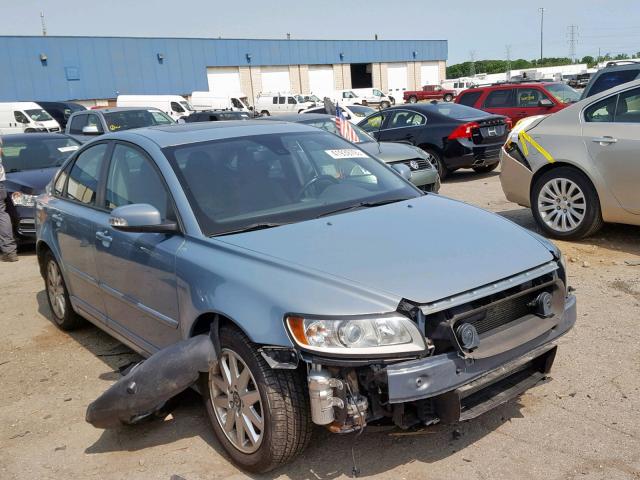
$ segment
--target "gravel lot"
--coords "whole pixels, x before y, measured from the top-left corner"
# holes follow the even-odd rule
[[[640,316],[640,266],[631,265],[640,259],[640,228],[616,225],[607,227],[596,236],[578,243],[558,242],[569,261],[569,283],[577,289],[579,313],[577,326],[561,340],[551,380],[512,402],[466,424],[410,433],[369,429],[357,440],[352,436],[333,436],[318,428],[303,458],[265,478],[318,479],[347,478],[351,472],[351,447],[355,444],[355,454],[362,478],[501,479],[640,479],[640,337],[637,333]],[[2,294],[2,341],[0,347],[0,479],[179,479],[247,478],[226,459],[209,426],[198,396],[190,391],[183,395],[180,407],[165,420],[111,431],[96,430],[84,421],[85,408],[117,378],[116,368],[138,358],[134,353],[92,326],[68,335],[59,331],[49,321],[45,294],[33,251],[26,251],[18,264],[0,264],[0,290]],[[483,176],[465,172],[453,174],[440,193],[492,210],[528,228],[535,228],[531,212],[505,200],[496,173]]]

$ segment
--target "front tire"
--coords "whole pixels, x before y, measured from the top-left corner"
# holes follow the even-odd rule
[[[287,370],[271,369],[248,338],[237,329],[225,326],[220,329],[221,354],[216,368],[201,377],[201,389],[207,412],[217,438],[231,458],[240,468],[253,473],[264,473],[289,462],[302,452],[308,443],[311,435],[310,409],[304,374],[299,370]]]
[[[410,96],[408,100],[408,102],[413,104],[417,103],[417,97],[415,96]]]
[[[67,331],[75,330],[83,324],[84,320],[73,310],[66,285],[59,266],[52,253],[50,251],[45,254],[44,263],[45,267],[43,277],[44,275],[45,286],[48,302],[54,323],[62,330]]]
[[[490,165],[486,165],[473,167],[471,168],[477,173],[488,173],[496,169],[499,164],[499,162]]]
[[[450,94],[446,94],[444,97],[444,101],[447,102],[451,102],[453,100],[453,96]]]
[[[580,239],[593,234],[599,230],[604,224],[597,192],[588,177],[577,169],[569,167],[558,167],[547,171],[536,180],[531,191],[531,207],[535,220],[544,232],[550,236],[560,239]]]

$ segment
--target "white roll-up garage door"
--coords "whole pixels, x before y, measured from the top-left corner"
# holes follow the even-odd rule
[[[394,64],[392,63],[387,65],[388,88],[389,94],[393,96],[398,103],[402,103],[403,93],[407,88],[408,82],[407,63],[398,63]]]
[[[207,75],[209,90],[214,93],[223,96],[231,94],[236,94],[241,91],[239,71],[238,67],[207,67]]]
[[[422,64],[421,69],[421,85],[440,85],[440,80],[439,67],[437,63],[431,63],[427,64]]]
[[[333,65],[311,65],[309,68],[309,84],[310,92],[322,98],[326,95],[331,95],[335,89]]]
[[[262,92],[276,93],[279,92],[289,92],[291,89],[289,73],[289,69],[288,66],[275,66],[271,67],[261,67]]]

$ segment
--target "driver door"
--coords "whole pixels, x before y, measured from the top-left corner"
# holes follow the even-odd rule
[[[177,253],[183,243],[183,236],[173,233],[136,233],[119,231],[108,224],[108,215],[97,229],[96,240],[96,259],[110,324],[113,328],[149,353],[179,340],[178,323],[179,317],[175,263]],[[119,206],[137,203],[147,203],[157,208],[164,219],[176,220],[175,211],[171,196],[153,160],[142,150],[129,144],[115,143],[107,175],[103,208],[108,212]]]

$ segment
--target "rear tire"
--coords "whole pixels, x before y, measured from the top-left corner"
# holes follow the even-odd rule
[[[547,171],[534,182],[531,192],[531,206],[534,217],[539,226],[546,234],[555,238],[571,240],[584,238],[595,233],[604,225],[598,196],[595,188],[587,176],[577,169],[570,167],[558,167]]]
[[[446,166],[443,161],[442,156],[434,150],[429,148],[425,148],[419,147],[428,155],[428,160],[431,164],[438,172],[441,182],[449,175],[450,171]]]
[[[249,339],[235,327],[223,326],[220,331],[221,358],[215,370],[201,376],[200,388],[209,418],[217,438],[233,461],[241,468],[252,473],[264,473],[291,461],[304,450],[310,440],[312,428],[308,395],[304,373],[300,370],[283,370],[270,368]],[[237,363],[235,383],[226,382],[222,372],[233,372],[232,363]],[[247,378],[245,387],[242,382],[242,377]],[[243,374],[247,367],[250,374]],[[233,415],[229,421],[229,414]],[[227,390],[226,385],[231,385]]]
[[[417,103],[417,97],[415,96],[410,96],[408,100],[408,102],[413,104]]]
[[[260,112],[262,116],[270,116],[270,115],[269,111],[265,110],[263,110]]]
[[[445,102],[451,102],[453,100],[453,96],[450,94],[446,94],[443,99],[444,99]]]
[[[487,173],[492,171],[496,169],[499,164],[499,162],[496,163],[491,165],[477,166],[471,168],[477,173]]]
[[[390,103],[388,101],[385,101],[381,102],[381,106],[380,104],[381,109],[385,109],[390,107]]]
[[[74,311],[70,301],[67,288],[59,266],[52,253],[49,251],[45,254],[44,261],[44,270],[43,274],[48,303],[52,314],[52,318],[57,327],[65,331],[75,330],[84,324],[84,319]]]

